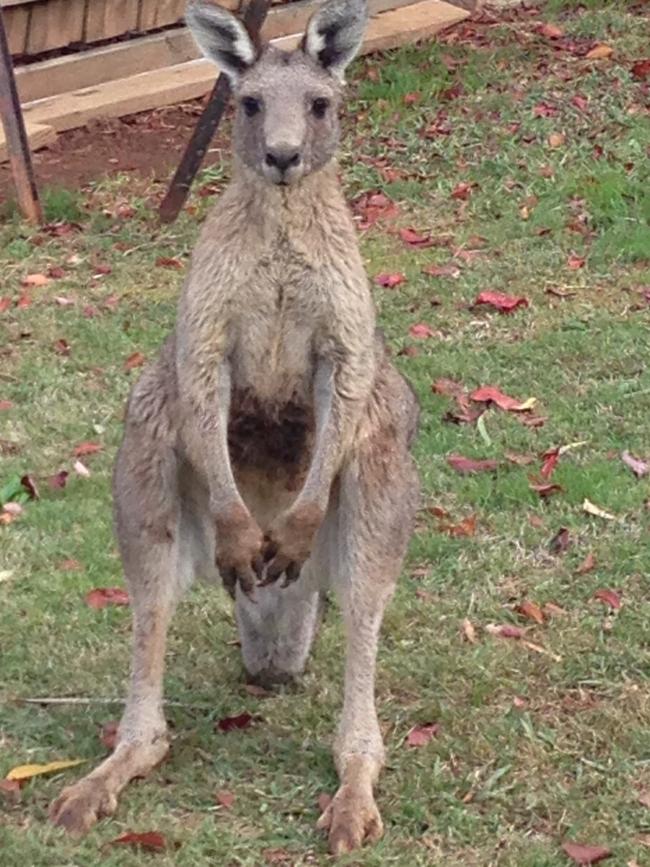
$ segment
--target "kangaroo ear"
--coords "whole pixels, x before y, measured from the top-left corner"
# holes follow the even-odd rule
[[[336,77],[343,81],[345,68],[355,56],[361,44],[368,17],[367,0],[329,0],[310,18],[302,45],[303,51]]]
[[[207,0],[190,0],[186,12],[186,20],[195,40],[205,56],[216,64],[235,83],[241,74],[255,62],[257,52],[253,42],[241,21],[230,12],[215,5]]]

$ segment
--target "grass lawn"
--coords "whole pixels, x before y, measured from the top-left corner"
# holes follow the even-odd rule
[[[390,758],[377,795],[387,834],[377,847],[340,860],[342,864],[555,867],[571,863],[560,846],[571,840],[612,849],[611,865],[650,864],[650,476],[638,479],[619,456],[650,459],[650,198],[648,80],[633,76],[633,64],[647,56],[650,16],[630,3],[553,1],[540,18],[528,14],[458,29],[445,40],[364,60],[355,66],[342,157],[345,185],[366,228],[360,235],[369,274],[404,274],[405,283],[375,291],[381,321],[401,367],[421,395],[423,416],[417,452],[426,501],[398,593],[385,618],[377,702]],[[152,181],[123,177],[100,181],[88,189],[47,193],[49,219],[80,226],[36,232],[7,213],[0,228],[3,281],[0,320],[0,490],[15,500],[15,478],[29,473],[41,493],[0,529],[0,776],[16,765],[76,757],[94,765],[105,753],[98,730],[120,714],[118,705],[34,706],[15,701],[28,696],[121,697],[125,687],[131,621],[126,607],[89,608],[83,598],[91,588],[119,586],[122,580],[111,529],[110,472],[120,435],[124,402],[141,356],[151,358],[173,323],[181,274],[211,197],[197,195],[175,226],[160,228],[154,210],[163,188]],[[167,692],[174,741],[171,757],[151,777],[128,788],[115,815],[76,844],[46,822],[47,805],[79,768],[29,782],[17,803],[0,793],[0,865],[95,866],[329,864],[325,840],[315,830],[318,797],[337,787],[329,749],[341,698],[342,629],[332,609],[300,688],[260,699],[245,692],[232,612],[225,594],[198,587],[181,605],[169,640]],[[488,408],[479,422],[455,424],[443,418],[460,410],[454,398],[431,389],[443,377],[467,389],[493,384],[519,400],[538,399],[527,413]],[[173,848],[155,856],[106,843],[127,831],[163,831]],[[545,499],[529,485],[548,449],[582,443],[562,454],[549,481],[562,489]],[[482,290],[500,290],[531,302],[508,315],[470,304]],[[498,461],[495,471],[461,475],[446,461],[450,454]],[[263,719],[245,731],[215,733],[215,721],[245,710]],[[436,722],[438,734],[422,747],[405,745],[412,726]],[[74,472],[74,448],[89,441],[103,448],[80,459],[91,476]],[[398,232],[408,227],[435,244],[409,247]],[[204,175],[208,190],[223,185],[226,165]],[[47,285],[20,286],[26,275],[50,273]],[[542,19],[563,29],[555,40],[538,31]],[[614,50],[602,60],[583,56],[598,43]],[[583,511],[585,498],[611,515],[609,519]],[[62,469],[70,473],[64,488],[47,482]],[[229,809],[214,799],[224,789],[235,797]]]

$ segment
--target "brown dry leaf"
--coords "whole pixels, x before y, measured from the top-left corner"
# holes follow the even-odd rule
[[[562,848],[569,857],[578,865],[592,865],[611,856],[612,854],[611,850],[604,847],[570,842],[562,843]]]
[[[129,832],[109,842],[109,845],[128,845],[134,848],[152,852],[160,852],[164,851],[168,848],[168,844],[163,834],[154,831],[139,833]]]
[[[441,530],[453,537],[470,537],[475,535],[477,522],[476,515],[470,515],[457,524],[455,525],[445,525],[441,526]]]
[[[595,558],[593,552],[589,552],[581,564],[576,570],[576,574],[582,575],[587,573],[591,571],[595,568]]]
[[[539,34],[549,39],[557,39],[564,36],[564,30],[557,25],[550,23],[542,23],[537,30]]]
[[[50,279],[45,274],[39,273],[33,273],[25,276],[21,281],[21,285],[25,287],[42,287],[47,285],[50,283]]]
[[[233,805],[235,800],[235,795],[228,790],[224,789],[218,790],[215,794],[215,799],[216,803],[226,809],[230,809]]]
[[[601,43],[593,47],[585,56],[586,59],[595,60],[609,58],[613,53],[613,47]]]
[[[504,453],[505,458],[510,462],[517,465],[522,466],[528,465],[536,461],[536,457],[533,455],[524,455],[508,451]]]
[[[274,694],[272,692],[259,685],[250,683],[252,684],[245,684],[244,687],[245,692],[253,697],[260,698],[266,698],[271,696]]]
[[[408,733],[405,739],[405,743],[409,746],[414,747],[421,747],[427,745],[432,739],[440,733],[440,725],[437,723],[426,723],[428,724],[417,725],[412,728]]]
[[[555,132],[550,134],[547,141],[550,147],[556,149],[561,147],[565,144],[566,140],[566,133]]]
[[[621,605],[621,598],[619,593],[610,589],[599,589],[594,593],[593,598],[602,602],[607,606],[613,609],[620,609]]]
[[[124,367],[126,371],[129,371],[144,364],[146,359],[142,352],[136,351],[127,357],[124,363]]]
[[[499,625],[495,624],[487,624],[485,627],[486,632],[490,634],[498,637],[516,639],[521,639],[525,633],[522,628],[509,624],[503,624]]]
[[[540,606],[532,600],[525,600],[516,607],[516,611],[524,617],[539,624],[543,624],[544,620],[544,615]]]
[[[74,455],[77,457],[87,456],[101,451],[103,447],[101,444],[92,442],[85,441],[74,447]]]
[[[478,640],[477,641],[476,631],[474,626],[468,618],[465,618],[462,622],[461,630],[464,637],[468,642],[472,644],[476,644]]]
[[[564,527],[561,527],[550,541],[549,546],[550,551],[555,554],[561,553],[567,550],[572,540],[568,529]]]
[[[566,616],[567,614],[566,610],[560,606],[553,602],[547,602],[544,606],[543,611],[546,617],[549,618]]]

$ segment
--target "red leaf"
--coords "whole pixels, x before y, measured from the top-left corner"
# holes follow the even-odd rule
[[[453,537],[467,537],[474,536],[476,531],[476,515],[470,515],[464,519],[459,523],[455,525],[441,525],[440,529]]]
[[[421,248],[433,246],[434,242],[429,234],[422,234],[410,227],[408,228],[402,228],[399,230],[399,234],[403,242],[409,246]]]
[[[496,636],[504,638],[517,639],[521,639],[525,634],[524,630],[519,627],[509,624],[498,625],[488,624],[485,628],[487,632]]]
[[[509,313],[521,306],[525,307],[529,306],[529,301],[524,297],[514,297],[498,291],[482,291],[477,297],[474,303],[476,305],[489,305],[504,313]]]
[[[426,339],[435,336],[435,333],[431,327],[424,323],[419,323],[412,325],[409,329],[409,333],[413,338],[420,339]]]
[[[576,574],[585,574],[591,571],[595,568],[595,558],[593,552],[589,552],[582,563],[576,570]]]
[[[69,474],[67,470],[60,470],[59,472],[53,475],[48,478],[48,483],[49,487],[55,490],[58,489],[64,489],[66,485]]]
[[[643,59],[645,60],[640,60],[634,63],[631,69],[631,73],[634,78],[641,80],[650,77],[650,59]]]
[[[559,448],[554,448],[544,453],[543,458],[544,458],[540,473],[542,478],[548,480],[551,476],[559,460]]]
[[[64,277],[66,273],[64,269],[60,266],[48,266],[48,276],[53,279],[60,279]]]
[[[109,588],[96,588],[88,592],[85,597],[86,604],[90,607],[96,609],[101,609],[109,605],[124,606],[129,605],[129,598],[128,594],[123,588],[111,587]]]
[[[93,454],[101,451],[103,447],[101,444],[92,442],[84,441],[74,448],[74,455],[77,457],[81,457]]]
[[[538,493],[540,497],[547,498],[555,494],[564,491],[561,485],[553,483],[539,483],[531,481],[529,484],[530,489]]]
[[[533,107],[533,117],[553,117],[559,114],[559,109],[556,107],[544,101],[543,101]]]
[[[235,730],[246,729],[251,725],[255,718],[250,713],[244,712],[236,716],[228,717],[223,718],[217,722],[216,727],[223,732],[227,732]]]
[[[146,359],[144,355],[141,352],[137,351],[127,357],[124,363],[124,368],[128,371],[140,366],[144,364]]]
[[[395,218],[399,212],[399,207],[380,191],[374,193],[366,193],[354,202],[352,206],[354,213],[362,218],[359,224],[359,229],[367,229],[380,219]]]
[[[566,551],[571,543],[571,537],[568,529],[564,527],[561,527],[549,543],[549,548],[552,553],[558,554]]]
[[[574,270],[578,270],[585,266],[586,259],[583,257],[581,257],[574,253],[572,253],[569,257],[567,261],[567,265],[569,269]]]
[[[459,182],[452,192],[451,197],[456,199],[463,200],[467,200],[471,196],[472,190],[472,184],[467,182]]]
[[[20,799],[21,780],[0,779],[0,793],[11,803],[18,803]]]
[[[113,751],[116,745],[119,724],[118,721],[110,721],[104,724],[103,723],[100,733],[100,738],[101,742],[108,750]]]
[[[24,309],[30,307],[32,303],[32,298],[26,293],[21,294],[16,303],[16,306],[21,309]]]
[[[13,403],[11,401],[7,400],[0,400],[0,411],[5,411],[9,410],[13,407]]]
[[[406,276],[402,273],[380,273],[375,278],[375,283],[380,286],[391,289],[406,282]]]
[[[461,271],[459,267],[451,262],[441,265],[432,264],[422,269],[422,273],[434,277],[449,277],[455,279],[460,278]]]
[[[469,396],[471,400],[481,403],[493,403],[503,410],[508,411],[518,410],[522,402],[503,393],[497,387],[489,386],[482,386],[472,392]]]
[[[549,39],[558,39],[565,35],[563,29],[558,26],[551,23],[543,23],[537,28],[537,32],[541,35]]]
[[[66,339],[62,338],[56,340],[53,345],[54,351],[61,355],[65,356],[69,356],[71,351],[70,345]]]
[[[544,615],[539,605],[531,600],[525,600],[515,608],[520,615],[539,624],[543,624],[544,620]]]
[[[5,311],[10,308],[12,304],[12,300],[6,296],[4,297],[0,297],[0,313]]]
[[[571,100],[572,105],[582,111],[586,111],[588,107],[588,98],[580,94],[575,94]]]
[[[420,101],[421,97],[421,93],[416,91],[405,94],[403,100],[405,105],[411,105],[415,104]]]
[[[160,852],[165,851],[168,847],[166,839],[160,832],[152,831],[140,833],[129,832],[109,842],[109,845],[126,845],[152,852]]]
[[[155,265],[159,267],[172,268],[172,269],[181,270],[184,268],[184,265],[179,259],[171,257],[158,257],[155,262]]]
[[[414,726],[408,733],[405,739],[406,745],[413,747],[421,747],[427,745],[431,740],[439,734],[441,726],[437,723],[427,723],[429,724],[418,725]]]
[[[226,809],[230,809],[233,805],[235,800],[234,794],[228,790],[220,790],[215,793],[215,800],[218,804]]]
[[[613,609],[619,609],[621,606],[621,599],[619,593],[610,589],[599,589],[594,594],[593,598],[598,600]]]
[[[472,459],[457,455],[451,455],[447,457],[447,462],[453,469],[462,474],[466,474],[484,471],[493,471],[497,469],[499,465],[499,461],[492,459]]]
[[[611,850],[605,847],[595,846],[570,842],[562,843],[562,848],[567,855],[578,865],[592,865],[611,856],[612,854]]]
[[[637,478],[642,478],[650,472],[650,464],[634,457],[627,451],[624,451],[621,456],[622,461],[628,466]]]

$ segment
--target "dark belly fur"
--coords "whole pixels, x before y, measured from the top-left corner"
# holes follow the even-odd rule
[[[259,469],[267,473],[286,475],[288,480],[297,483],[303,478],[309,465],[313,444],[314,422],[312,409],[294,399],[283,406],[263,404],[252,394],[244,392],[235,392],[232,397],[228,436],[230,456],[235,467],[246,469]]]

